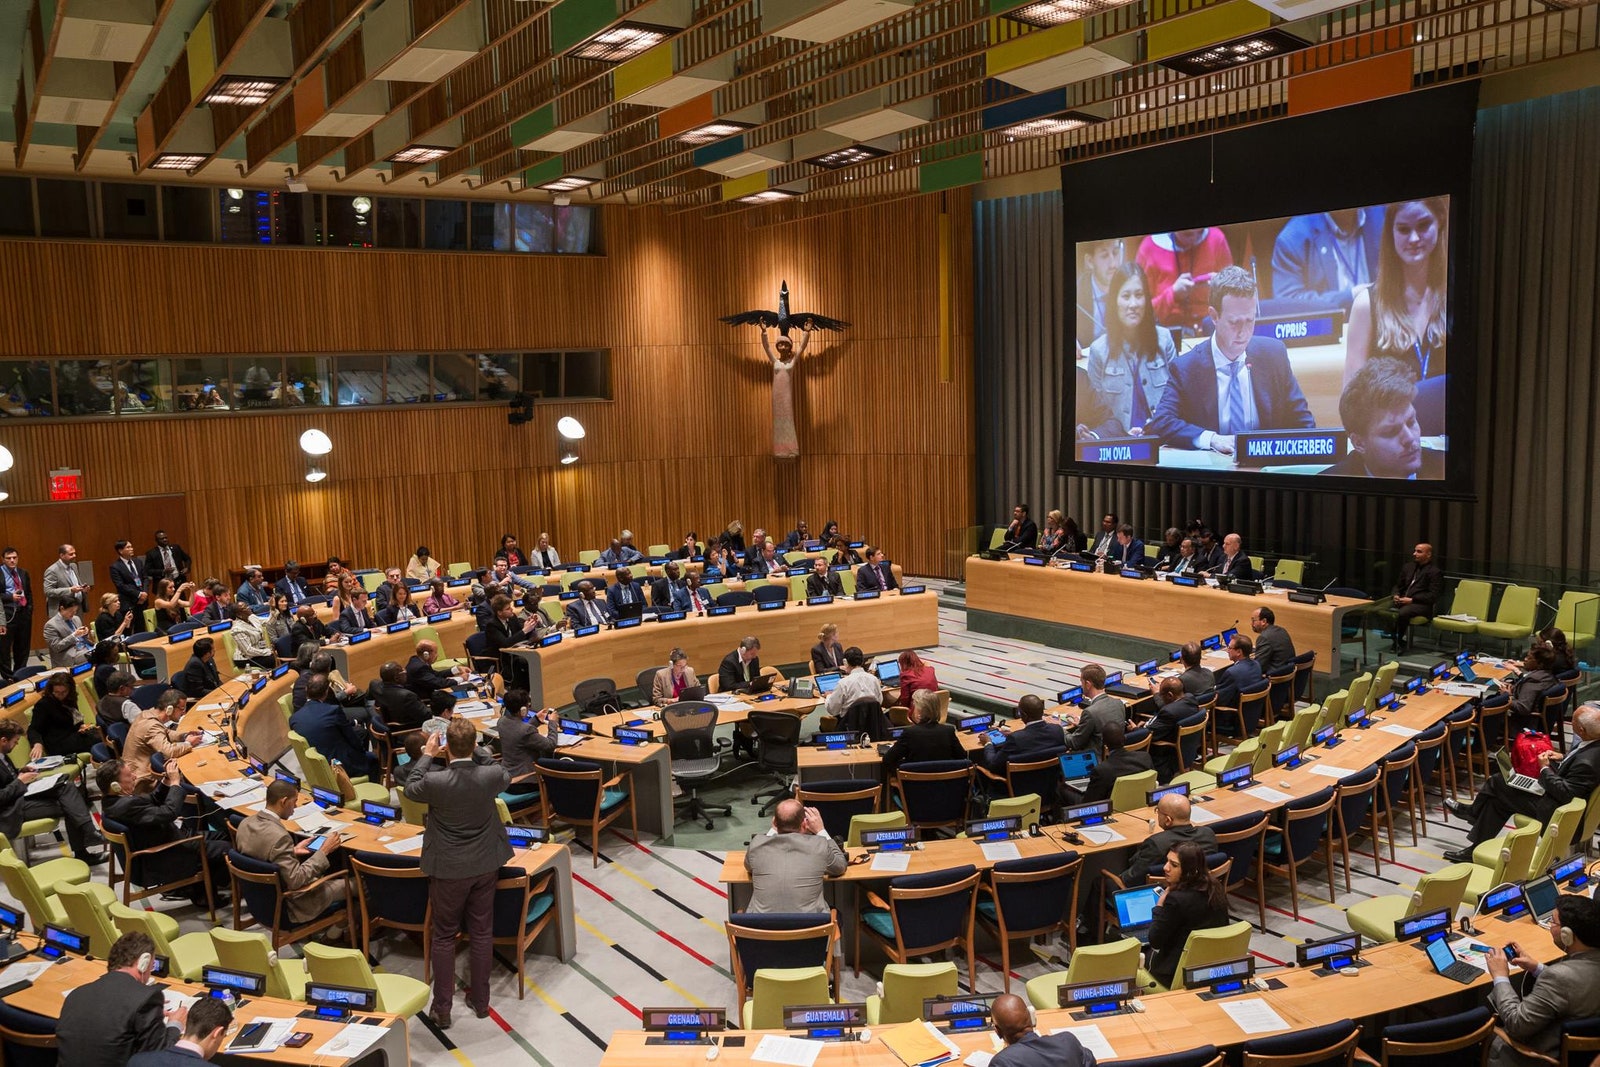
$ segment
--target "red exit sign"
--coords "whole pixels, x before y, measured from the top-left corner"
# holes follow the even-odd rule
[[[49,498],[54,501],[81,500],[84,496],[81,471],[76,470],[61,469],[49,472]]]

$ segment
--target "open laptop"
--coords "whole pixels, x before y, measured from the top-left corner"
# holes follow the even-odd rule
[[[1457,957],[1447,939],[1439,938],[1427,943],[1425,949],[1427,957],[1438,974],[1464,984],[1470,984],[1482,976],[1484,972]]]
[[[900,682],[900,668],[897,658],[876,663],[874,669],[883,686],[898,686]]]
[[[1516,789],[1537,795],[1543,795],[1546,791],[1536,777],[1519,773],[1514,770],[1511,758],[1505,749],[1501,748],[1495,752],[1494,759],[1506,784]]]
[[[1092,751],[1067,752],[1058,758],[1066,784],[1080,790],[1087,786],[1090,774],[1097,763],[1097,754]]]
[[[842,676],[837,672],[816,675],[814,680],[818,694],[825,696],[831,693],[838,685]]]
[[[1149,696],[1148,684],[1140,687],[1123,683],[1124,673],[1119,671],[1107,676],[1104,688],[1106,692],[1123,699],[1134,700],[1144,698]]]
[[[1549,874],[1527,881],[1523,887],[1523,894],[1530,917],[1541,927],[1548,929],[1556,911],[1560,888]]]
[[[1150,928],[1153,922],[1153,911],[1161,892],[1160,885],[1148,885],[1116,892],[1112,895],[1118,924],[1124,936],[1134,937],[1142,944],[1148,943]]]

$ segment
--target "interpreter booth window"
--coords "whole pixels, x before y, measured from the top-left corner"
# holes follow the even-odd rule
[[[110,365],[114,414],[131,417],[174,411],[170,361],[156,359],[118,360]]]
[[[336,405],[341,406],[362,406],[383,404],[384,400],[384,385],[385,357],[378,355],[364,356],[340,356],[335,362],[336,382]]]
[[[0,415],[10,418],[47,417],[56,413],[50,363],[37,360],[2,360],[0,364]]]
[[[213,205],[218,194],[217,190],[199,187],[165,186],[161,188],[163,238],[170,242],[206,243],[215,242]],[[234,190],[242,197],[244,190]]]
[[[278,245],[301,246],[314,246],[320,244],[323,231],[322,206],[322,196],[318,194],[280,193],[272,192],[273,216],[272,243]]]
[[[47,179],[40,178],[36,183],[39,208],[40,235],[46,237],[91,237],[90,195],[93,185],[87,182]]]
[[[269,191],[228,188],[208,191],[215,197],[220,239],[222,243],[264,245],[273,243],[272,202],[275,194]]]
[[[442,403],[472,401],[478,400],[478,361],[480,357],[471,354],[441,353],[432,356],[432,394],[435,401]]]
[[[283,405],[283,360],[277,356],[256,355],[245,357],[234,357],[230,362],[230,377],[235,387],[235,408],[243,410],[259,410],[275,408]]]
[[[559,398],[563,396],[561,372],[562,354],[558,352],[537,352],[523,354],[523,391],[540,398]]]
[[[114,240],[159,240],[160,233],[156,186],[150,185],[105,182],[99,184],[102,231],[103,238]]]
[[[429,200],[424,203],[424,228],[426,248],[432,250],[465,250],[467,246],[467,216],[465,203],[458,201],[439,201]]]
[[[323,243],[328,247],[367,248],[374,247],[375,239],[374,199],[367,195],[344,196],[329,195],[325,197],[327,217],[327,232]]]
[[[11,236],[34,236],[34,221],[32,179],[27,178],[5,177],[0,179],[0,235]]]
[[[229,360],[223,357],[173,359],[173,411],[182,412],[227,411],[237,406],[229,375]]]
[[[470,358],[475,360],[479,390],[479,398],[488,401],[508,399],[522,391],[522,358],[520,354],[480,354]]]
[[[62,360],[55,362],[57,403],[60,414],[70,416],[110,415],[113,409],[113,389],[112,362],[103,360]]]
[[[554,215],[553,230],[553,248],[544,250],[567,254],[585,254],[595,251],[594,232],[595,209],[591,206],[570,206],[550,208]]]
[[[427,354],[395,354],[386,359],[387,380],[385,390],[385,402],[389,404],[412,404],[429,402],[433,399],[430,358]]]
[[[565,353],[565,372],[562,395],[566,398],[579,398],[610,399],[609,351],[584,351]]]
[[[316,356],[287,356],[284,361],[284,376],[280,383],[278,392],[283,406],[330,406],[333,401],[332,376],[332,360],[326,357]]]
[[[380,196],[377,202],[377,243],[380,248],[418,249],[421,245],[422,211],[421,200]]]

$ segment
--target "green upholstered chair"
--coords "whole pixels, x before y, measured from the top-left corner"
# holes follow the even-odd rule
[[[1173,989],[1183,989],[1183,977],[1185,970],[1239,958],[1249,954],[1252,925],[1246,921],[1242,920],[1226,926],[1193,931],[1189,934],[1174,973]],[[1138,984],[1148,991],[1167,991],[1168,987],[1161,985],[1147,970],[1140,968],[1137,978]]]
[[[936,997],[953,997],[959,994],[957,966],[951,961],[925,964],[893,963],[885,966],[880,993],[866,997],[868,1025],[902,1023],[921,1019],[924,999]]]
[[[1474,867],[1470,862],[1450,865],[1421,877],[1412,893],[1383,895],[1356,902],[1346,909],[1347,923],[1352,931],[1359,933],[1372,944],[1394,941],[1394,924],[1403,918],[1447,908],[1452,915],[1460,906]]]
[[[1142,945],[1132,937],[1105,944],[1080,946],[1073,952],[1067,969],[1034,978],[1025,983],[1027,998],[1036,1010],[1056,1009],[1059,1005],[1058,989],[1064,985],[1132,978],[1138,974]]]
[[[1528,640],[1534,631],[1540,592],[1537,588],[1515,585],[1507,585],[1503,592],[1493,620],[1479,622],[1477,632],[1480,637],[1492,638],[1504,642],[1508,645]]]
[[[198,981],[205,966],[213,966],[219,963],[213,940],[207,930],[180,934],[177,921],[164,913],[131,908],[114,901],[106,906],[110,918],[119,934],[138,932],[146,934],[154,942],[156,953],[169,959],[169,973],[175,977],[188,981]]]
[[[1447,618],[1436,615],[1430,623],[1437,631],[1456,634],[1458,650],[1466,636],[1478,634],[1480,622],[1488,617],[1492,587],[1489,582],[1473,579],[1462,579],[1456,586],[1448,614],[1465,618]]]

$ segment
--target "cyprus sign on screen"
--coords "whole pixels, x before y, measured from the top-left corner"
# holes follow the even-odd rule
[[[1072,454],[1081,462],[1321,476],[1443,480],[1447,439],[1445,403],[1448,335],[1448,197],[1437,197],[1283,218],[1086,242],[1077,245],[1075,380]]]

